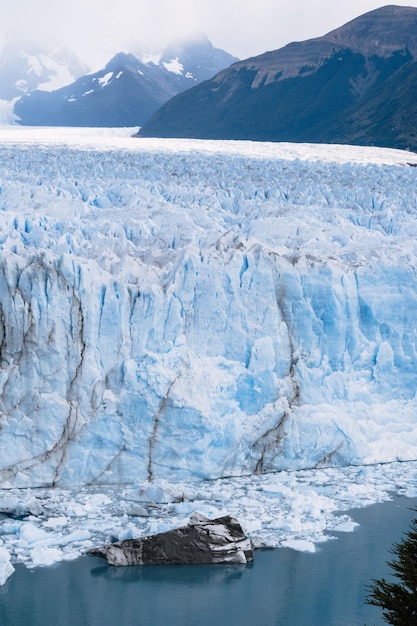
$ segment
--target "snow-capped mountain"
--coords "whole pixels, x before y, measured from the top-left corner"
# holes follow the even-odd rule
[[[36,91],[21,99],[15,104],[14,111],[22,124],[27,125],[96,126],[124,127],[141,125],[165,102],[178,93],[185,90],[214,75],[220,70],[234,62],[236,58],[221,50],[215,48],[205,36],[199,36],[189,39],[175,41],[164,51],[157,63],[153,61],[142,62],[133,54],[119,53],[101,70],[93,74],[87,75],[64,87],[52,92]]]
[[[186,38],[179,38],[172,41],[163,52],[158,62],[159,65],[181,78],[182,82],[182,91],[213,77],[221,69],[227,68],[239,59],[219,48],[215,48],[204,33],[197,33]]]
[[[157,112],[141,131],[142,136],[251,139],[262,140],[352,143],[417,149],[417,100],[416,96],[417,72],[417,9],[410,7],[386,6],[361,16],[322,37],[302,42],[292,43],[281,49],[239,62],[221,72],[209,81],[170,101]]]
[[[171,78],[171,74],[153,64],[145,65],[131,54],[119,53],[100,71],[80,78],[72,84],[52,92],[36,91],[16,102],[14,111],[21,123],[26,125],[79,126],[105,126],[118,127],[136,126],[149,117],[160,105],[175,93],[174,86],[175,82]]]
[[[40,46],[40,44],[8,42],[0,50],[0,100],[10,101],[23,94],[27,94],[38,88],[47,91],[51,91],[59,88],[71,82],[89,71],[88,67],[80,61],[72,51],[64,47],[59,47],[51,50]]]

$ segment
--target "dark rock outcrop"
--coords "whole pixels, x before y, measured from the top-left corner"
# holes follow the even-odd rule
[[[244,533],[239,523],[234,517],[228,516],[210,520],[201,515],[194,515],[190,520],[189,525],[147,537],[125,540],[92,550],[90,554],[104,556],[109,564],[118,566],[135,565],[205,564],[244,564],[253,560],[253,551],[251,541]]]

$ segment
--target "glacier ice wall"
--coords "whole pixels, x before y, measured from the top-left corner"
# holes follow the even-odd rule
[[[50,145],[6,142],[0,145],[0,470],[1,486],[27,486],[126,483],[162,478],[177,479],[212,478],[284,469],[371,463],[417,458],[416,386],[417,382],[417,201],[413,155],[385,153],[387,164],[373,163],[369,148],[369,163],[347,163],[341,148],[338,158],[316,160],[305,145],[304,159],[289,158],[278,145],[276,155],[262,155],[253,144],[220,143],[210,150],[201,150],[201,142],[168,143],[131,141],[135,146],[87,147],[63,142]]]

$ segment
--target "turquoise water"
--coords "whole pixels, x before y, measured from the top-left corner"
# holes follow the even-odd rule
[[[107,566],[105,561],[96,557],[83,557],[76,561],[33,570],[18,565],[16,572],[0,590],[0,626],[281,626],[357,626],[383,624],[380,610],[365,604],[366,588],[372,579],[390,574],[385,562],[390,558],[389,550],[393,542],[399,540],[417,513],[409,509],[417,506],[417,500],[397,497],[394,501],[351,512],[352,517],[361,524],[353,533],[337,533],[338,540],[325,542],[314,555],[283,549],[256,552],[254,564],[247,566],[185,566],[116,568]]]

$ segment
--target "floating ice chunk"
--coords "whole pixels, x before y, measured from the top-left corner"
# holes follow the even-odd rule
[[[32,545],[42,543],[46,543],[50,542],[53,537],[51,534],[35,525],[31,522],[23,522],[20,528],[19,535],[20,540],[24,542],[28,545]]]
[[[172,502],[174,498],[163,488],[168,485],[166,481],[156,481],[152,483],[145,483],[141,486],[124,490],[124,495],[127,499],[134,500],[138,502],[160,504],[164,504]]]
[[[166,503],[170,502],[170,498],[165,493],[162,488],[154,485],[150,485],[144,489],[144,495],[150,502],[161,503]]]
[[[7,549],[3,547],[0,547],[0,585],[4,585],[7,580],[13,573],[15,569],[11,563],[10,559],[10,555]]]
[[[44,527],[54,529],[61,528],[67,526],[69,521],[67,517],[63,516],[59,517],[52,517],[45,521],[43,525]]]
[[[332,530],[336,531],[337,532],[352,532],[355,528],[359,526],[359,524],[358,523],[353,521],[352,519],[348,518],[335,525]]]
[[[99,507],[107,506],[107,505],[111,504],[111,499],[107,496],[101,493],[97,493],[99,494],[95,494],[89,498],[87,503],[86,506],[87,510],[89,508],[93,509]]]
[[[254,549],[272,549],[281,546],[281,543],[276,539],[266,536],[256,535],[251,538]]]
[[[250,535],[256,531],[260,531],[261,530],[263,526],[262,521],[261,519],[251,519],[245,518],[241,520],[241,524],[245,532],[249,535]]]
[[[179,516],[188,518],[186,523],[191,522],[191,518],[195,515],[198,517],[200,515],[204,516],[208,519],[218,518],[228,514],[224,506],[217,506],[211,503],[198,503],[198,511],[196,512],[196,502],[183,502],[172,505],[172,511]]]
[[[50,545],[66,545],[72,543],[81,543],[90,539],[91,537],[91,532],[87,529],[77,529],[70,533],[65,535],[60,535],[54,538],[50,541]]]
[[[40,546],[30,550],[30,561],[32,566],[48,566],[58,562],[63,559],[63,551],[57,548],[42,546]]]
[[[294,515],[287,515],[280,521],[278,518],[276,522],[276,527],[281,529],[284,531],[289,531],[292,533],[299,533],[306,529],[308,525],[308,521],[303,524],[299,516],[302,515],[299,513]]]
[[[86,515],[86,509],[84,504],[82,504],[75,502],[71,502],[66,506],[65,513],[70,517],[82,517]]]
[[[311,541],[299,539],[289,539],[281,542],[281,545],[284,547],[290,548],[298,551],[314,553],[316,550],[315,544]]]
[[[5,534],[15,535],[19,534],[21,528],[24,523],[24,522],[19,521],[15,520],[11,520],[5,519],[7,520],[3,520],[0,524],[0,529],[2,534],[7,535]]]
[[[135,504],[128,506],[125,508],[125,512],[127,515],[141,517],[148,517],[149,513],[144,507],[139,504]]]
[[[0,511],[11,515],[22,516],[33,515],[38,516],[44,513],[44,509],[37,498],[31,495],[23,496],[13,496],[6,493],[2,493],[0,499]]]
[[[124,528],[118,531],[115,531],[115,536],[118,541],[135,538],[141,535],[141,531],[138,527],[131,523],[127,523]]]
[[[80,550],[76,550],[72,549],[68,551],[65,547],[62,552],[62,560],[65,561],[70,561],[78,559],[84,552],[80,553]],[[89,547],[88,545],[88,548],[92,546],[91,542]]]
[[[417,497],[417,486],[409,486],[401,490],[402,495],[406,496],[408,498],[413,498]]]

